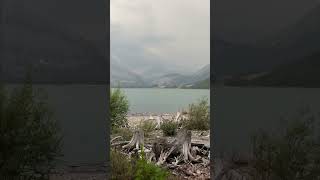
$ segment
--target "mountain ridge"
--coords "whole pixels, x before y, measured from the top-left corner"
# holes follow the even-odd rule
[[[142,80],[140,81],[144,83],[138,83],[138,81],[131,78],[135,83],[132,83],[135,85],[133,85],[126,83],[121,83],[122,81],[123,82],[125,78],[120,79],[116,79],[120,77],[118,76],[119,77],[113,76],[111,76],[115,79],[111,79],[112,85],[111,83],[112,87],[114,87],[119,86],[119,84],[115,84],[115,82],[120,82],[120,86],[120,87],[129,88],[139,88],[137,87],[144,88],[154,87],[165,88],[180,88],[191,87],[195,84],[210,78],[210,65],[206,65],[192,74],[187,74],[187,75],[175,72],[161,75],[150,78],[151,77],[144,78],[143,75],[136,75]],[[115,66],[111,66],[111,70],[111,74],[113,74],[112,72],[115,72],[117,67],[115,63],[111,63]],[[127,72],[125,71],[130,72],[130,70],[129,69],[125,70],[123,69],[122,73],[118,71],[117,73],[125,74]]]

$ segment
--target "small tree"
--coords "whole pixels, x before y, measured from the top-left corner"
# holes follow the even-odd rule
[[[50,111],[46,102],[46,96],[41,96],[39,92],[34,91],[30,81],[28,81],[21,87],[16,89],[8,96],[3,87],[2,87],[0,91],[0,172],[1,178],[5,177],[12,178],[37,179],[37,178],[48,179],[50,170],[54,167],[56,158],[61,155],[61,138],[57,122],[52,117],[52,112]]]
[[[110,105],[111,123],[112,130],[114,128],[120,127],[124,125],[126,125],[127,121],[126,117],[129,110],[129,103],[126,96],[120,89],[121,88],[116,88],[118,89],[111,90]]]
[[[152,163],[148,162],[145,156],[144,150],[142,146],[140,157],[138,160],[135,169],[136,167],[135,178],[133,179],[138,180],[163,180],[167,179],[169,175],[168,171]]]
[[[209,103],[207,98],[201,98],[203,99],[199,99],[197,103],[193,103],[189,105],[188,114],[188,119],[183,122],[184,123],[183,126],[188,129],[191,130],[208,130],[210,127],[210,114]]]

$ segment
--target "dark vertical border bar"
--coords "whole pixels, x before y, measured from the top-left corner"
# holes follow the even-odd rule
[[[6,74],[10,70],[14,71],[16,67],[8,65],[9,60],[16,59],[20,64],[27,63],[32,64],[33,61],[18,61],[20,57],[24,57],[30,45],[34,43],[32,39],[22,39],[29,36],[27,33],[31,33],[35,37],[41,36],[38,40],[43,43],[35,47],[31,54],[33,59],[38,59],[43,63],[47,65],[46,58],[51,58],[54,62],[59,56],[53,53],[61,51],[60,56],[68,56],[68,53],[64,54],[67,48],[62,51],[63,43],[57,42],[58,37],[63,41],[70,42],[70,47],[76,46],[74,54],[75,58],[82,58],[94,64],[98,60],[99,64],[85,67],[86,72],[75,70],[74,75],[66,78],[69,79],[64,82],[60,71],[55,72],[50,75],[56,75],[57,79],[46,79],[42,77],[40,73],[35,76],[39,80],[33,85],[52,84],[56,87],[55,83],[65,85],[82,83],[103,86],[99,91],[100,95],[95,95],[96,101],[92,100],[89,93],[85,94],[86,98],[81,95],[85,100],[91,100],[92,104],[98,103],[96,111],[87,111],[86,114],[92,116],[84,121],[88,122],[91,120],[96,120],[88,123],[96,123],[94,135],[84,131],[76,137],[87,152],[81,149],[81,158],[98,155],[99,164],[105,163],[107,169],[103,168],[104,172],[106,170],[108,175],[110,171],[109,166],[109,147],[110,137],[109,108],[110,82],[110,0],[83,1],[80,8],[70,0],[60,1],[47,1],[51,3],[57,3],[56,6],[49,6],[50,9],[55,9],[54,13],[40,11],[35,15],[32,14],[31,7],[38,7],[38,11],[44,6],[48,8],[45,2],[30,4],[24,8],[24,1],[12,1],[13,4],[6,4],[11,0],[0,0],[0,80],[6,79],[7,81],[20,83],[19,79],[10,78],[14,73],[10,74]],[[64,25],[72,26],[73,20],[76,26],[81,24],[85,31],[91,28],[97,28],[99,33],[98,38],[94,38],[95,41],[84,38],[76,33],[82,29],[69,28]],[[88,8],[99,12],[93,19],[99,17],[98,22],[99,26],[91,26],[89,19],[83,19],[79,16],[72,16],[69,19],[68,16],[78,12],[74,10],[81,10],[80,14],[87,13]],[[68,108],[71,108],[64,102],[72,102],[72,99],[68,97],[65,99],[59,96],[51,98],[55,100],[54,104],[59,106],[60,113],[65,113],[69,115]],[[8,45],[11,40],[14,45],[19,45],[22,53],[17,57],[12,58],[6,61],[12,50]],[[83,124],[77,122],[68,127],[65,134],[70,137],[71,131],[76,131],[77,127]],[[95,71],[94,67],[99,70],[99,76],[85,77],[90,75],[89,71]],[[61,28],[55,25],[65,18],[71,21],[60,24]],[[13,28],[18,31],[10,32],[8,25],[12,24],[18,26]],[[70,95],[76,94],[74,92],[67,94],[65,90],[60,88],[58,93]],[[24,27],[28,30],[26,34],[18,33],[23,30],[20,26]],[[71,146],[70,154],[76,154],[77,150]],[[59,15],[56,19],[52,18],[52,21],[47,21],[49,18]],[[52,54],[48,53],[44,50],[53,50]],[[70,112],[75,112],[84,113],[77,109]],[[91,138],[95,138],[94,143],[90,143]],[[98,153],[90,150],[97,148]],[[91,147],[95,142],[97,147]],[[31,16],[27,20],[26,14]],[[20,37],[15,39],[15,35]],[[100,116],[95,119],[95,115]],[[40,72],[46,72],[47,69]],[[40,20],[36,19],[38,16]],[[69,32],[70,29],[74,30]],[[56,91],[55,89],[50,92]],[[63,17],[60,17],[65,13]],[[97,161],[96,159],[91,161]],[[93,42],[98,41],[98,43]]]
[[[106,155],[107,175],[107,179],[110,179],[111,175],[110,158],[110,133],[111,135],[110,128],[110,103],[110,0],[104,0],[105,4],[105,10],[106,14],[105,19],[106,27],[106,35],[105,40],[106,38],[106,46],[105,53],[107,62],[108,61],[107,66],[108,64],[107,71],[107,88],[106,93],[107,91],[106,112],[106,122],[107,120],[106,127],[106,148],[107,157]]]
[[[214,143],[214,123],[215,121],[213,112],[214,104],[214,100],[213,95],[214,97],[214,90],[213,92],[214,86],[213,82],[214,80],[214,75],[213,71],[214,63],[213,57],[214,57],[212,53],[213,51],[213,34],[214,16],[214,4],[215,0],[211,1],[210,2],[210,175],[211,179],[214,179]]]

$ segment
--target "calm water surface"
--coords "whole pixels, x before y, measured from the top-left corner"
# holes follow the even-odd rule
[[[158,88],[140,89],[129,88],[127,89],[122,89],[127,96],[130,104],[130,112],[134,113],[139,112],[148,112],[161,113],[168,112],[166,113],[176,112],[183,108],[187,108],[189,104],[195,102],[201,98],[210,98],[210,90],[194,89],[156,89]]]
[[[211,125],[214,129],[214,137],[213,147],[216,152],[237,151],[241,150],[248,151],[250,139],[250,135],[261,128],[269,130],[273,130],[280,122],[281,117],[285,117],[296,112],[298,108],[307,105],[311,106],[312,111],[316,112],[320,112],[320,89],[288,88],[240,88],[222,87],[213,89],[214,95],[211,104],[213,115]],[[65,161],[74,163],[81,162],[95,162],[104,161],[106,154],[106,122],[107,117],[106,110],[107,106],[106,89],[109,87],[97,85],[42,85],[38,86],[48,91],[49,103],[61,125],[64,137],[64,145],[63,149]],[[123,89],[129,99],[131,112],[175,112],[182,108],[186,108],[191,103],[202,97],[210,98],[210,90],[174,89]]]

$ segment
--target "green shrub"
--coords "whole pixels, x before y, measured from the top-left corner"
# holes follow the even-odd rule
[[[145,136],[149,136],[151,132],[153,132],[155,130],[156,126],[156,122],[155,122],[152,120],[144,120],[146,121],[141,121],[138,127],[140,129],[144,131],[144,134]]]
[[[127,98],[125,94],[119,89],[121,88],[116,88],[118,89],[111,90],[110,102],[111,126],[113,128],[117,127],[121,127],[127,124],[127,120],[126,117],[129,110],[129,103]]]
[[[54,168],[56,158],[61,155],[61,141],[62,137],[56,120],[52,118],[52,114],[46,102],[46,95],[41,96],[40,92],[35,92],[30,82],[26,82],[21,88],[15,88],[11,94],[7,94],[2,85],[0,89],[0,172],[1,176],[12,177],[23,177],[26,179],[48,179],[49,173],[52,168]]]
[[[110,155],[111,161],[111,179],[116,180],[120,180],[125,179],[129,180],[134,179],[134,170],[133,166],[131,162],[126,155],[123,154],[115,150],[111,150],[111,157]]]
[[[124,141],[125,139],[126,141],[131,139],[132,135],[133,135],[132,131],[128,128],[116,128],[112,129],[112,135],[118,136],[122,136]]]
[[[122,179],[135,180],[163,180],[167,179],[168,176],[169,178],[169,173],[165,170],[152,163],[150,163],[145,159],[145,155],[143,151],[143,149],[141,153],[140,152],[141,158],[132,158],[130,159],[125,155],[115,150],[111,150],[111,179],[118,180]]]
[[[256,176],[255,179],[272,179],[289,180],[308,179],[318,179],[320,176],[320,143],[315,131],[315,121],[314,116],[305,116],[308,112],[304,112],[302,118],[291,120],[282,132],[278,130],[278,133],[270,133],[262,131],[259,132],[254,135],[252,140],[254,161],[253,167],[256,172]]]
[[[165,170],[152,163],[150,163],[145,159],[145,155],[142,148],[141,157],[137,162],[137,165],[135,175],[135,180],[166,180],[169,175],[169,173]]]
[[[197,103],[193,103],[189,105],[188,114],[188,118],[182,122],[184,127],[189,130],[209,130],[210,126],[210,112],[208,99],[204,98],[201,98]]]
[[[173,121],[165,121],[165,123],[164,121],[162,125],[161,123],[161,129],[164,135],[167,136],[175,136],[177,132],[178,124]]]

